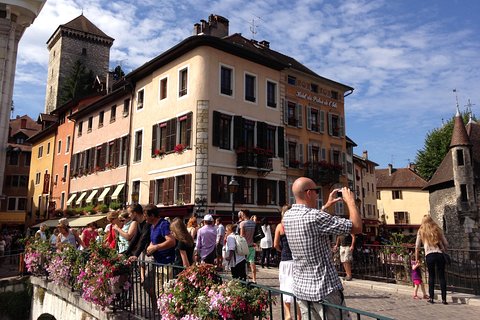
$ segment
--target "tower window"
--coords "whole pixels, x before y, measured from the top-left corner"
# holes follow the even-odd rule
[[[457,165],[459,166],[463,166],[464,164],[464,157],[463,150],[460,149],[456,151],[457,153]]]
[[[86,48],[82,48],[82,55],[85,56],[87,55],[87,49]]]
[[[461,184],[460,186],[460,190],[461,194],[460,193],[461,201],[464,202],[468,202],[467,186],[465,184]]]

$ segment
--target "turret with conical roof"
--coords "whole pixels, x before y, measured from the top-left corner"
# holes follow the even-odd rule
[[[454,120],[454,125],[451,142],[450,144],[450,148],[457,146],[467,146],[471,145],[461,114],[457,106],[457,111]]]
[[[49,52],[49,62],[46,93],[45,108],[45,112],[49,113],[57,108],[62,94],[61,90],[65,81],[76,62],[79,61],[89,70],[93,71],[94,75],[104,79],[108,72],[110,48],[115,40],[107,35],[82,14],[68,23],[59,26],[48,40],[47,45]]]

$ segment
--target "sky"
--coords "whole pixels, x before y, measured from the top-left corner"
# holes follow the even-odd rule
[[[462,112],[470,102],[473,114],[480,118],[480,0],[329,0],[253,0],[249,1],[227,0],[202,1],[192,0],[48,0],[34,22],[25,32],[19,44],[14,92],[14,116],[27,114],[35,119],[44,110],[48,59],[46,42],[60,24],[65,24],[82,13],[108,35],[115,39],[110,56],[110,68],[120,65],[128,73],[193,34],[193,25],[213,13],[227,18],[230,22],[230,34],[241,33],[244,37],[270,41],[270,48],[292,57],[322,76],[355,88],[354,92],[345,99],[346,133],[358,145],[353,152],[361,156],[364,150],[368,151],[368,158],[383,168],[392,163],[394,167],[405,167],[415,160],[418,150],[422,149],[427,133],[441,125],[455,114],[457,102]]]

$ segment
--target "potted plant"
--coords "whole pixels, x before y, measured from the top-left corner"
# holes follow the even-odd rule
[[[174,151],[179,154],[183,153],[185,149],[185,145],[181,144],[177,144],[174,148]]]

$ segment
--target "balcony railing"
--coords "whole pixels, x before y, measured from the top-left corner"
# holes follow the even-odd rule
[[[304,175],[312,179],[318,184],[323,185],[332,185],[339,182],[340,175],[342,170],[341,166],[337,165],[333,165],[323,161],[321,162],[308,162],[303,165],[305,170]]]
[[[268,172],[272,171],[272,153],[267,151],[263,149],[254,148],[250,150],[243,149],[237,150],[237,167],[242,168],[252,168],[258,171],[263,171]]]

